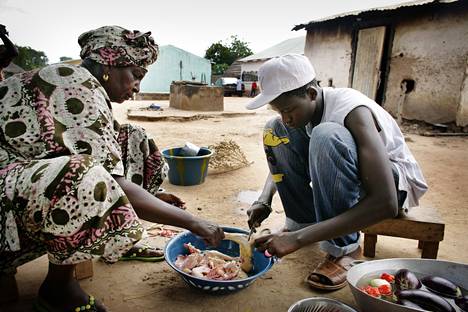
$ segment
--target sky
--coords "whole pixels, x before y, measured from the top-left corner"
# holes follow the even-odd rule
[[[265,0],[234,1],[210,0],[169,0],[163,1],[151,0],[133,0],[129,1],[117,0],[0,0],[0,24],[5,24],[13,42],[21,46],[28,46],[46,53],[50,63],[58,62],[61,55],[79,59],[78,36],[83,32],[106,25],[118,25],[132,30],[151,31],[156,42],[160,45],[171,44],[200,56],[204,56],[205,51],[212,43],[227,39],[232,35],[236,35],[242,40],[247,42],[254,53],[259,52],[286,39],[306,35],[305,30],[290,31],[295,25],[308,22],[315,19],[346,12],[407,2],[407,0],[289,0],[285,1]]]

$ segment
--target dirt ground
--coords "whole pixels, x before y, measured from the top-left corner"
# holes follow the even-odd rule
[[[83,288],[104,302],[111,311],[264,311],[287,311],[288,307],[296,301],[306,297],[323,296],[335,298],[354,306],[354,301],[348,287],[332,293],[319,293],[311,290],[303,281],[304,277],[323,256],[315,245],[284,258],[265,275],[248,288],[235,294],[223,296],[208,295],[188,287],[178,275],[165,263],[120,262],[109,266],[99,261],[94,262],[94,276],[81,282]],[[204,184],[191,187],[178,187],[165,182],[163,186],[168,190],[181,196],[188,204],[188,210],[195,214],[218,222],[223,225],[247,228],[245,211],[249,206],[236,200],[240,191],[257,191],[261,189],[268,170],[263,152],[261,135],[263,126],[275,113],[267,109],[261,109],[255,115],[230,118],[220,117],[184,122],[165,121],[151,122],[133,122],[145,127],[154,138],[160,148],[180,146],[189,141],[204,147],[225,139],[233,139],[240,145],[249,160],[253,162],[252,166],[228,173],[209,176]],[[407,138],[409,146],[421,165],[431,190],[422,199],[422,206],[432,206],[438,209],[446,223],[445,238],[439,248],[439,259],[468,263],[468,251],[466,237],[468,218],[468,194],[467,189],[468,167],[468,137],[426,137],[408,134]],[[0,307],[0,311],[29,311],[39,286],[45,276],[47,268],[47,257],[42,257],[19,268],[16,276],[20,291],[20,301],[10,306]],[[409,257],[420,257],[416,241],[393,238],[379,237],[376,258]],[[273,206],[274,212],[264,227],[280,227],[285,216],[276,195]],[[125,111],[130,107],[148,105],[152,102],[128,102],[115,106],[115,116],[120,123],[128,122]],[[231,110],[242,110],[247,98],[225,98],[226,107]],[[163,246],[165,239],[151,238],[152,243]],[[164,106],[168,103],[158,102]]]

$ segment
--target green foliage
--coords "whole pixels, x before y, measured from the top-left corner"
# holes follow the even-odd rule
[[[205,57],[206,58],[215,64],[225,64],[229,65],[233,63],[231,52],[228,47],[224,45],[221,41],[218,42],[213,44],[206,50]]]
[[[224,43],[221,41],[214,43],[207,49],[205,54],[205,58],[209,60],[213,63],[212,68],[213,74],[219,75],[224,73],[225,70],[236,60],[253,54],[252,50],[248,47],[248,43],[240,40],[237,36],[230,36],[230,42],[226,42]]]
[[[35,50],[30,47],[25,47],[17,46],[19,54],[12,62],[26,70],[30,70],[46,66],[48,63],[48,58],[44,52]]]
[[[221,75],[226,71],[229,66],[228,64],[223,63],[221,64],[213,64],[212,67],[212,71],[214,75]]]
[[[62,62],[72,60],[72,58],[71,57],[63,56],[61,57],[60,58],[60,62]]]
[[[248,43],[243,41],[242,41],[235,36],[231,36],[231,41],[230,50],[231,52],[235,57],[234,61],[239,58],[247,57],[248,56],[253,54],[252,50],[248,47]]]

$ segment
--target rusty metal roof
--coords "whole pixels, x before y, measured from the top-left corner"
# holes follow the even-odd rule
[[[292,30],[296,31],[305,28],[314,24],[318,24],[334,20],[338,20],[346,17],[353,16],[358,16],[364,13],[373,12],[386,11],[390,11],[397,10],[402,8],[409,7],[422,6],[435,3],[451,3],[461,1],[467,1],[465,0],[415,0],[412,1],[400,3],[393,5],[362,10],[353,11],[334,15],[327,17],[314,20],[307,23],[296,25]]]

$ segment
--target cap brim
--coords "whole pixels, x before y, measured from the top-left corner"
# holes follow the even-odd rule
[[[259,108],[268,104],[280,95],[282,94],[268,95],[266,95],[262,93],[261,93],[257,96],[245,106],[247,109],[251,110]]]

